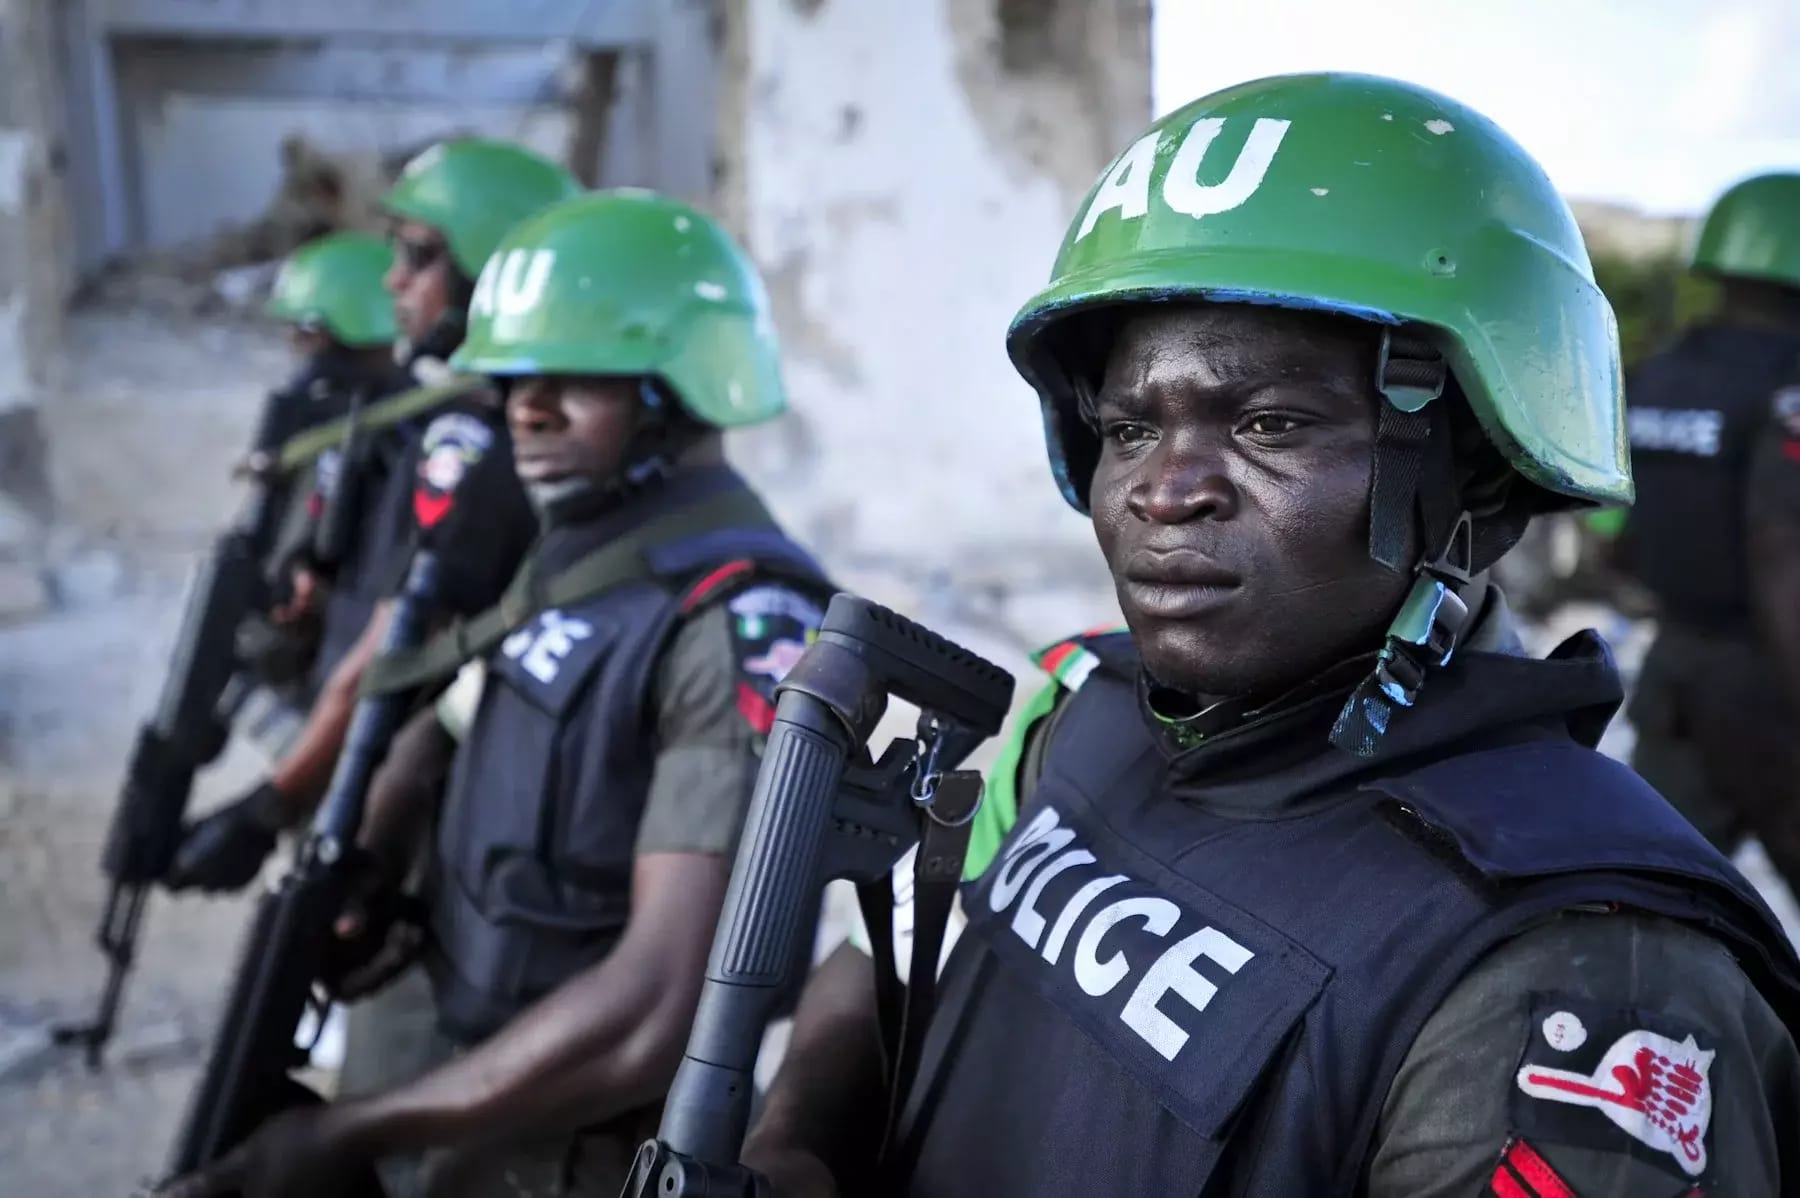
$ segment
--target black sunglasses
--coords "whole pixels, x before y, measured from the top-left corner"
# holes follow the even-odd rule
[[[435,240],[429,241],[415,240],[395,235],[390,238],[391,245],[409,272],[418,272],[429,268],[446,254],[448,247],[444,242]]]

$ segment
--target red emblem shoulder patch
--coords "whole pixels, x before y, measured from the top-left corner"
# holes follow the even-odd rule
[[[428,426],[423,436],[413,500],[414,517],[421,528],[428,530],[440,523],[452,507],[455,490],[472,467],[479,462],[493,443],[494,431],[476,417],[466,413],[454,412],[439,417]]]
[[[1707,1138],[1712,1111],[1712,1086],[1709,1073],[1717,1053],[1703,1044],[1703,1034],[1652,1012],[1606,1008],[1571,996],[1533,995],[1527,1043],[1515,1078],[1514,1125],[1535,1138],[1605,1149],[1621,1149],[1692,1179],[1701,1177],[1708,1164]]]

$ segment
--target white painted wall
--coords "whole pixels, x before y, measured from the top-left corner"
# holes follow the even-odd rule
[[[1003,659],[1032,690],[1024,652],[1117,614],[1089,524],[1065,506],[1050,479],[1036,398],[1014,372],[1003,349],[1012,313],[1043,284],[1078,196],[1119,144],[1150,117],[1147,36],[1131,41],[1130,2],[1084,5],[1103,28],[1082,38],[1085,64],[1048,63],[1026,75],[1009,74],[997,60],[993,0],[747,0],[739,192],[733,201],[775,300],[795,418],[737,439],[733,454],[841,580]],[[1116,53],[1105,35],[1124,27]]]

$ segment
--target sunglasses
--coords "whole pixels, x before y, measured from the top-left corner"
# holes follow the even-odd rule
[[[389,239],[398,258],[410,272],[418,272],[429,268],[445,255],[448,247],[444,242],[435,240],[425,241],[396,236]]]

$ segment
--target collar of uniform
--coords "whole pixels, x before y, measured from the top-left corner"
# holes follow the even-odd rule
[[[1258,706],[1231,700],[1173,720],[1170,696],[1140,671],[1137,690],[1140,711],[1167,763],[1178,796],[1236,816],[1284,815],[1374,764],[1421,751],[1475,730],[1491,716],[1511,710],[1504,704],[1459,718],[1461,688],[1442,675],[1427,682],[1417,707],[1403,714],[1382,752],[1372,761],[1339,752],[1329,744],[1329,731],[1347,693],[1370,668],[1373,653],[1342,661],[1301,686]],[[1448,667],[1464,674],[1469,665],[1491,674],[1493,662],[1515,661],[1522,667],[1541,665],[1528,659],[1503,594],[1484,578],[1474,587],[1476,616],[1459,655],[1464,665]],[[1500,688],[1519,698],[1510,679]],[[1523,712],[1531,703],[1513,704]]]

